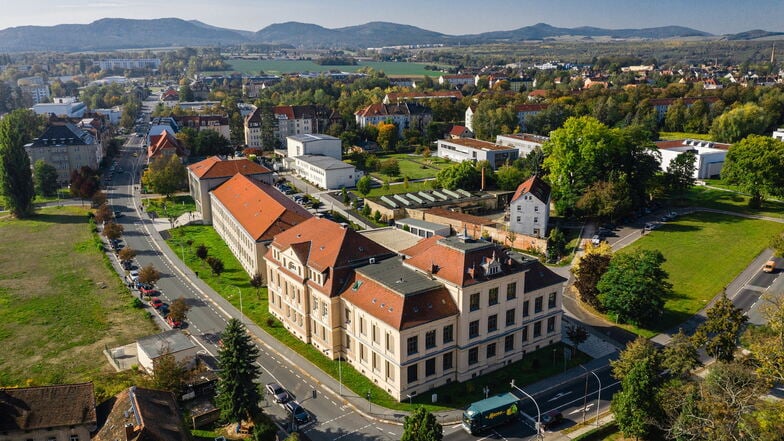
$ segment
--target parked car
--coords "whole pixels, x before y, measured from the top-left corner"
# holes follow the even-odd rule
[[[602,241],[602,238],[598,235],[594,235],[591,240],[591,243],[596,246],[600,245]]]
[[[764,265],[762,269],[763,272],[769,273],[773,273],[775,270],[775,261],[773,260],[768,260]]]
[[[182,326],[182,322],[174,319],[170,316],[172,315],[167,315],[166,318],[166,322],[173,328],[179,328]]]
[[[300,404],[295,401],[290,401],[285,404],[285,407],[289,413],[293,416],[297,424],[304,424],[308,422],[310,418],[309,414]]]
[[[562,413],[555,410],[545,413],[541,418],[541,422],[544,429],[549,429],[555,426],[560,423],[563,419]]]
[[[647,231],[651,231],[656,229],[659,228],[659,224],[655,223],[646,223],[644,227],[644,230]]]
[[[157,297],[153,297],[150,301],[150,305],[154,307],[155,309],[159,309],[164,303],[161,299]]]
[[[130,260],[125,260],[121,262],[123,269],[128,270],[132,270],[133,268],[133,262]]]
[[[158,292],[152,285],[146,284],[141,284],[139,287],[140,292],[145,295],[150,296],[154,296],[158,294]]]
[[[277,382],[266,383],[266,389],[268,393],[272,396],[274,401],[278,403],[285,403],[291,399],[289,393],[281,386]]]

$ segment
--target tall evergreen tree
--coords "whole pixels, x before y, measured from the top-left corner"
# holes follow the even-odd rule
[[[5,116],[0,122],[0,193],[5,197],[8,210],[16,217],[22,218],[32,214],[33,210],[32,202],[35,194],[30,161],[24,147],[25,143],[31,140],[38,129],[39,120],[37,116],[27,109],[18,109]]]
[[[261,370],[255,363],[259,355],[259,350],[253,343],[247,333],[244,325],[237,319],[230,319],[222,335],[223,345],[218,354],[219,378],[216,401],[218,407],[221,411],[221,417],[226,420],[239,422],[244,419],[254,419],[259,415],[260,411],[258,404],[261,398],[257,384],[253,381],[260,376]]]

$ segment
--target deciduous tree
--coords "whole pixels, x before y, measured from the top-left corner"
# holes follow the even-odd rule
[[[225,268],[224,264],[222,260],[218,258],[213,256],[208,256],[206,260],[211,269],[212,273],[218,277],[223,272]]]
[[[398,128],[394,123],[386,122],[380,122],[377,127],[378,127],[377,142],[382,149],[386,151],[393,151],[396,147],[398,139]]]
[[[588,332],[586,328],[580,325],[576,324],[571,324],[566,326],[566,335],[569,340],[573,343],[575,351],[579,349],[579,345],[583,343],[587,340],[589,336]]]
[[[446,189],[453,190],[460,188],[469,191],[476,190],[480,187],[481,175],[480,171],[469,162],[465,161],[447,166],[439,171],[436,176],[436,181],[439,186]]]
[[[612,256],[612,250],[606,242],[598,246],[588,245],[585,252],[580,258],[577,264],[571,269],[575,277],[574,287],[576,288],[582,301],[601,311],[604,308],[598,298],[599,292],[597,288],[599,281],[608,269]]]
[[[83,199],[90,199],[99,190],[100,186],[97,173],[88,166],[84,166],[79,169],[72,171],[70,179],[70,191],[73,196],[82,198]]]
[[[35,192],[42,196],[54,196],[59,188],[57,171],[55,167],[47,163],[42,160],[38,160],[34,165],[34,169],[33,173]]]
[[[196,255],[199,259],[204,260],[207,258],[209,252],[207,247],[203,244],[201,244],[197,246],[196,251]]]
[[[120,238],[124,230],[123,226],[114,222],[109,222],[105,224],[103,231],[103,235],[107,238],[111,240]]]
[[[222,334],[223,344],[218,353],[218,380],[216,404],[221,411],[221,416],[224,420],[240,422],[244,419],[253,419],[260,414],[259,403],[261,398],[256,380],[261,376],[261,370],[256,361],[260,354],[259,350],[252,341],[244,325],[237,318],[231,318]]]
[[[178,322],[182,322],[186,320],[187,313],[190,309],[190,307],[187,303],[185,298],[181,296],[176,299],[171,303],[168,316],[173,320]]]
[[[659,358],[656,348],[647,339],[639,338],[627,347],[621,354],[618,361],[612,362],[613,374],[621,383],[621,390],[613,396],[611,407],[620,430],[627,437],[646,437],[651,431],[660,412],[656,398],[659,385]]]
[[[401,441],[438,441],[442,440],[443,436],[442,426],[437,421],[434,415],[424,408],[420,406],[415,409],[411,414],[405,417],[404,421],[403,432],[401,436]]]
[[[720,142],[734,143],[739,141],[752,134],[762,135],[767,130],[771,120],[771,115],[768,115],[763,108],[753,103],[747,103],[738,107],[732,109],[726,112],[714,119],[710,132],[713,139]]]
[[[722,170],[722,177],[726,182],[736,185],[743,191],[750,194],[749,206],[754,207],[760,207],[764,196],[784,196],[784,142],[765,136],[751,135],[732,146],[728,152]]]
[[[751,341],[750,348],[758,366],[758,373],[762,376],[776,382],[784,382],[784,299],[771,293],[764,293],[761,298],[762,303],[761,310],[766,323],[749,337]]]
[[[504,165],[497,170],[495,174],[495,180],[497,185],[500,190],[511,191],[516,189],[523,181],[525,177],[523,171],[516,167],[508,165]]]
[[[671,376],[684,378],[689,376],[692,370],[701,365],[698,352],[698,348],[693,339],[687,336],[681,328],[678,333],[674,335],[662,352],[662,359],[661,363],[663,368],[669,370]]]
[[[167,158],[163,156],[153,160],[150,164],[148,169],[144,174],[144,181],[154,192],[165,195],[168,198],[174,192],[183,188],[186,182],[187,172],[179,157],[173,155]]]
[[[130,247],[126,246],[126,247],[122,248],[118,254],[118,258],[122,261],[129,261],[135,258],[136,254],[137,254],[135,250]]]
[[[250,285],[256,289],[257,296],[259,295],[259,291],[262,286],[264,285],[264,280],[260,273],[255,273],[251,279],[250,280]]]
[[[735,307],[731,300],[724,293],[706,313],[707,318],[698,328],[695,336],[700,344],[704,346],[707,353],[721,361],[730,362],[734,360],[734,355],[737,344],[737,338],[748,317],[743,314],[743,310]]]
[[[95,212],[95,219],[97,223],[102,224],[105,222],[109,222],[113,217],[114,213],[108,205],[104,204],[98,207]]]
[[[690,189],[695,184],[696,156],[691,150],[680,154],[669,163],[665,177],[665,181],[669,192],[673,193],[684,192]]]
[[[148,264],[140,269],[138,277],[139,282],[145,284],[153,285],[160,279],[161,275],[159,271],[151,264]]]
[[[369,175],[365,175],[360,178],[357,182],[356,186],[359,193],[366,197],[370,193],[372,180]]]
[[[161,355],[153,360],[153,374],[151,379],[152,387],[156,389],[172,392],[178,397],[186,383],[189,373],[185,361],[178,361],[175,356],[171,353],[168,347],[163,350]]]
[[[399,162],[395,159],[391,158],[383,161],[382,160],[379,172],[388,176],[398,176],[400,173],[400,169]]]
[[[614,314],[620,322],[628,322],[638,325],[646,325],[661,316],[663,311],[664,299],[671,294],[672,286],[667,280],[668,274],[661,268],[665,260],[660,251],[652,250],[638,250],[631,253],[616,254],[612,259],[607,270],[597,285],[599,293],[599,300],[604,308]]]

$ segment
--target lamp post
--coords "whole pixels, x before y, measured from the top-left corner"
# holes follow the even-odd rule
[[[588,370],[582,364],[578,365],[585,371],[584,392],[584,399],[582,411],[583,415],[583,424],[585,424],[586,420],[586,416],[587,408],[586,410],[587,403],[587,399],[588,385],[587,380]]]
[[[511,387],[519,391],[532,400],[535,405],[537,412],[537,420],[535,426],[538,438],[541,439],[543,438],[541,432],[541,413],[538,404],[534,398],[522,389],[514,384],[514,379],[510,382]]]
[[[599,386],[597,398],[596,419],[596,425],[598,428],[599,424],[599,409],[600,401],[602,386],[601,381],[597,374],[593,371],[590,372],[592,373],[597,380]]]
[[[234,285],[230,285],[233,287],[238,291],[240,300],[240,308],[241,316],[240,318],[242,323],[244,324],[243,302],[242,299],[242,293],[239,287],[238,287]]]
[[[599,388],[597,393],[596,418],[596,424],[598,428],[599,422],[599,418],[600,410],[599,410],[602,386],[601,381],[598,375],[593,371],[588,371],[583,365],[578,365],[586,371],[585,392],[583,410],[583,424],[585,424],[587,409],[586,410],[587,400],[587,374],[589,373],[593,375],[596,379],[598,383]]]

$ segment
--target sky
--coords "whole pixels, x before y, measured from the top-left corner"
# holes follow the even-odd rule
[[[329,28],[357,25],[373,21],[385,21],[411,25],[447,34],[472,34],[495,30],[509,30],[542,22],[559,27],[591,26],[614,29],[679,25],[715,34],[735,33],[755,29],[784,32],[784,0],[562,0],[398,0],[379,2],[351,0],[34,0],[28,3],[15,0],[2,0],[3,6],[0,16],[0,29],[29,25],[49,26],[58,24],[87,23],[105,17],[143,19],[173,17],[198,20],[214,26],[255,31],[274,23],[293,21],[317,24]]]

